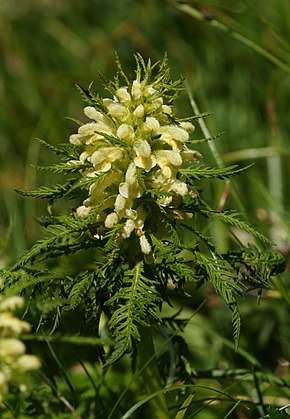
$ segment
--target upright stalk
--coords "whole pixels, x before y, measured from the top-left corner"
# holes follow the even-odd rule
[[[145,390],[148,395],[160,391],[160,394],[154,398],[149,402],[151,410],[151,417],[155,419],[169,419],[169,413],[167,407],[166,400],[164,395],[161,391],[162,387],[162,384],[158,369],[156,362],[156,357],[153,340],[152,333],[152,329],[149,327],[145,327],[140,330],[141,340],[138,346],[138,358],[140,374],[143,380]]]

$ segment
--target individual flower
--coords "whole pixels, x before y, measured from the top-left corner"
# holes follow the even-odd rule
[[[77,133],[70,136],[70,143],[80,147],[79,161],[69,161],[70,164],[85,164],[87,168],[82,171],[83,178],[92,178],[87,190],[88,196],[76,212],[82,218],[88,217],[93,209],[96,221],[102,222],[104,228],[110,230],[119,224],[117,238],[125,239],[134,234],[138,237],[141,249],[144,254],[149,254],[151,250],[149,232],[146,225],[154,223],[155,212],[150,209],[151,189],[156,191],[155,203],[164,209],[168,209],[168,213],[175,214],[172,210],[180,198],[193,193],[192,188],[182,177],[180,170],[199,161],[201,157],[199,153],[189,147],[190,134],[194,131],[194,125],[188,120],[179,120],[174,117],[175,111],[172,103],[180,84],[170,82],[166,67],[163,62],[158,72],[150,62],[146,65],[141,57],[137,56],[136,80],[131,81],[125,76],[126,85],[120,85],[121,71],[108,89],[113,93],[113,97],[101,99],[97,95],[93,101],[89,98],[89,105],[83,111],[90,121],[80,126]]]
[[[40,365],[40,361],[36,356],[26,354],[26,349],[24,344],[20,339],[21,334],[30,331],[30,324],[17,318],[13,312],[17,309],[22,307],[24,303],[23,297],[13,296],[8,297],[2,294],[0,297],[0,401],[3,401],[9,389],[9,386],[16,383],[21,388],[25,387],[20,375],[29,370],[39,369]]]

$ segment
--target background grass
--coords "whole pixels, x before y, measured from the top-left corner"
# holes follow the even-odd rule
[[[201,112],[214,112],[205,122],[211,134],[226,132],[216,143],[217,151],[223,164],[237,163],[242,166],[255,163],[247,172],[234,180],[226,206],[242,211],[245,218],[273,240],[287,258],[289,251],[289,211],[290,203],[289,170],[290,150],[289,141],[290,129],[289,106],[290,76],[290,5],[288,0],[249,1],[239,0],[195,1],[183,3],[173,0],[85,0],[0,0],[0,95],[2,105],[0,109],[0,195],[1,266],[7,266],[29,248],[42,233],[34,218],[46,211],[45,204],[18,197],[13,189],[29,189],[49,181],[44,172],[36,172],[30,165],[50,165],[54,158],[33,139],[38,136],[54,144],[66,141],[75,128],[66,116],[82,118],[82,104],[73,82],[87,87],[93,79],[95,90],[102,90],[98,77],[99,71],[109,78],[115,72],[114,55],[117,51],[125,70],[133,72],[135,52],[140,52],[144,57],[159,61],[167,50],[173,77],[186,76],[187,87],[176,104],[181,115],[189,115],[193,112],[189,97],[191,93]],[[207,297],[207,305],[199,313],[190,329],[189,350],[192,355],[192,368],[205,369],[224,367],[249,368],[254,358],[269,372],[288,375],[287,363],[290,359],[289,334],[289,272],[276,281],[274,290],[264,293],[259,308],[254,295],[241,302],[243,325],[241,347],[244,352],[235,355],[230,345],[231,329],[229,313],[209,289],[198,292],[192,298],[187,310],[194,311],[203,298]],[[225,191],[225,183],[218,182],[213,185],[203,184],[204,193],[213,207],[217,207]],[[226,250],[231,244],[225,231],[217,225],[210,230],[217,243]],[[265,386],[264,392],[270,391],[273,404],[290,398],[288,389],[273,390]],[[199,148],[207,164],[217,164],[209,147],[205,144]],[[244,384],[235,390],[257,399],[258,395],[253,385]],[[199,418],[224,417],[209,409],[201,412]],[[119,392],[119,388],[108,391],[103,397],[108,399]],[[247,412],[236,417],[259,417]],[[281,359],[285,361],[281,373]],[[198,136],[204,136],[198,127]],[[240,237],[247,242],[250,237]]]

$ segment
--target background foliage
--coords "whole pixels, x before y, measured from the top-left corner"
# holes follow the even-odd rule
[[[2,58],[0,62],[0,94],[2,105],[0,110],[1,172],[0,228],[1,240],[1,268],[10,265],[43,234],[34,219],[47,211],[44,203],[17,196],[13,189],[33,189],[48,181],[44,172],[36,172],[31,165],[49,165],[54,158],[33,139],[38,136],[54,144],[63,143],[76,128],[66,117],[82,118],[82,103],[72,83],[76,82],[85,87],[95,79],[94,89],[99,91],[98,71],[109,78],[115,71],[114,54],[116,50],[127,72],[134,67],[133,53],[138,52],[156,62],[167,51],[173,77],[186,76],[188,89],[176,103],[181,115],[192,115],[189,93],[193,95],[201,112],[214,112],[213,116],[205,121],[212,135],[222,131],[226,133],[216,142],[218,163],[207,143],[199,146],[205,162],[213,165],[238,163],[242,166],[255,162],[254,166],[233,181],[226,207],[238,209],[255,227],[274,240],[281,251],[287,256],[289,252],[289,144],[290,120],[288,115],[290,74],[290,8],[288,0],[250,1],[200,1],[184,3],[161,0],[88,0],[38,1],[2,0],[0,6],[0,45]],[[273,377],[288,379],[289,341],[289,275],[287,271],[280,279],[276,279],[273,289],[264,292],[257,308],[255,293],[239,303],[243,322],[239,354],[233,352],[231,321],[226,308],[209,287],[195,293],[180,316],[194,316],[185,330],[192,368],[205,372],[198,384],[249,399],[248,408],[225,402],[205,409],[211,398],[225,398],[220,394],[200,389],[195,400],[205,399],[206,403],[192,401],[195,411],[194,417],[203,418],[225,417],[235,407],[231,417],[261,417],[266,414],[262,403],[280,407],[288,404],[290,396],[287,386],[276,385]],[[47,352],[47,362],[52,374],[50,384],[43,388],[49,413],[55,403],[61,417],[71,417],[75,405],[79,407],[75,417],[81,417],[90,408],[92,417],[97,410],[106,417],[114,401],[127,389],[116,409],[116,418],[142,398],[137,378],[131,379],[128,361],[124,360],[106,376],[106,382],[93,405],[96,389],[105,378],[95,365],[76,370],[66,369],[65,352],[70,347],[75,364],[85,354],[93,352],[90,341],[79,345],[55,341],[37,344]],[[202,186],[206,199],[216,209],[227,192],[226,184],[222,181],[209,185],[205,182]],[[217,223],[210,232],[219,248],[226,252],[232,245],[225,230]],[[242,376],[247,371],[253,371],[249,381],[236,376],[233,382],[213,376],[216,370],[239,368]],[[254,365],[273,381],[255,386]],[[60,408],[61,398],[50,396],[52,381],[69,403]],[[87,395],[80,403],[80,394]],[[205,298],[207,302],[198,309]],[[177,336],[173,344],[178,345]],[[172,406],[175,399],[171,394]]]

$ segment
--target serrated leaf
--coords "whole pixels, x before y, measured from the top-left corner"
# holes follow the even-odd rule
[[[155,311],[155,307],[160,299],[159,295],[153,286],[154,281],[149,279],[144,276],[144,267],[143,262],[139,262],[134,268],[123,273],[122,283],[119,285],[119,289],[109,300],[107,304],[115,307],[111,318],[109,322],[109,327],[112,332],[116,342],[115,348],[113,352],[109,357],[106,363],[108,365],[114,362],[126,353],[132,351],[133,343],[140,340],[139,327],[148,325],[149,317],[159,319]]]
[[[83,299],[84,295],[90,287],[91,285],[91,279],[88,275],[87,277],[78,280],[73,286],[68,296],[69,302],[69,309],[72,310],[79,306],[81,303]]]
[[[223,180],[235,175],[243,172],[253,165],[249,165],[240,169],[237,165],[230,166],[226,168],[212,168],[207,166],[203,166],[199,165],[201,166],[190,167],[183,169],[179,169],[178,172],[189,180],[197,179],[195,180],[206,179],[214,179],[214,178]]]
[[[62,185],[61,184],[57,184],[51,187],[40,187],[34,190],[27,191],[19,190],[14,190],[19,194],[23,196],[44,199],[52,199],[54,200],[62,197],[66,195],[71,189],[73,184],[78,180],[74,179],[73,179]]]
[[[243,231],[245,231],[256,237],[261,240],[269,244],[272,244],[271,240],[270,240],[265,236],[249,224],[239,218],[241,214],[238,213],[234,211],[229,211],[229,210],[222,212],[218,212],[207,210],[202,209],[200,212],[202,214],[216,219],[224,223],[229,224]]]
[[[102,101],[98,94],[95,94],[92,90],[90,85],[88,90],[83,88],[79,84],[75,83],[76,88],[78,89],[84,101],[89,105],[94,107],[98,110],[105,112],[105,109]]]
[[[233,304],[231,307],[232,311],[232,315],[233,333],[233,338],[236,352],[238,349],[240,336],[241,324],[241,317],[237,304]]]
[[[213,141],[219,138],[226,133],[224,132],[222,132],[214,136],[206,137],[208,138],[194,139],[189,139],[187,142],[190,144],[194,145],[199,144],[206,143],[210,141]],[[196,118],[200,118],[200,116],[198,115],[194,117]],[[205,116],[207,116],[206,114]]]

